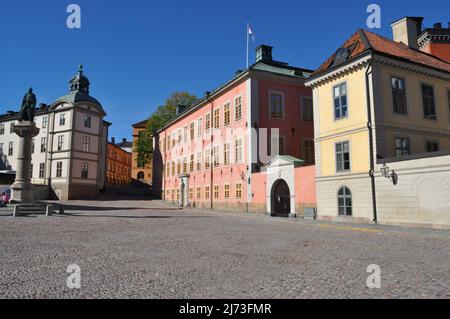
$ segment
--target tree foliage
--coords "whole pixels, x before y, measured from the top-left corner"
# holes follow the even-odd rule
[[[172,120],[176,117],[176,109],[178,105],[191,106],[197,99],[197,97],[186,92],[174,92],[169,96],[164,105],[158,107],[156,111],[152,114],[148,120],[145,133],[139,137],[136,145],[137,161],[139,166],[145,166],[153,157],[153,141],[152,137],[156,131]]]

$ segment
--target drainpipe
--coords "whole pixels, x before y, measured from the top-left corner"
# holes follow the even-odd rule
[[[372,115],[370,94],[369,77],[369,70],[371,69],[373,62],[373,57],[371,57],[369,64],[365,73],[367,105],[368,121],[367,125],[369,136],[370,165],[369,175],[371,179],[371,191],[372,195],[373,215],[373,222],[378,224],[377,211],[376,191],[375,178],[375,166],[374,149],[373,132],[373,128]]]
[[[213,177],[214,157],[213,152],[214,144],[213,146],[214,140],[214,134],[213,136],[214,128],[214,104],[210,97],[211,92],[207,91],[206,94],[207,101],[211,104],[211,111],[210,122],[211,120],[210,127],[210,135],[211,133],[210,140],[210,209],[212,210],[214,205],[213,204]]]

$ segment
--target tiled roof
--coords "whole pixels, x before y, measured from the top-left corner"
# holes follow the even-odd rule
[[[139,122],[132,125],[133,128],[145,128],[147,124],[148,120],[144,120],[144,121]]]
[[[384,37],[362,29],[360,29],[345,42],[342,47],[349,49],[349,55],[347,61],[357,57],[367,51],[372,50],[378,53],[388,55],[394,58],[400,59],[441,70],[446,72],[450,72],[450,64],[439,58],[427,53],[413,49],[402,43],[394,41]],[[317,75],[326,71],[334,66],[335,55],[333,55],[324,62],[313,74],[313,76]]]

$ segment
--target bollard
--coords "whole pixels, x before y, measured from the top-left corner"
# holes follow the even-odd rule
[[[51,205],[47,205],[46,208],[46,216],[48,217],[52,215],[53,213],[53,206]]]
[[[19,205],[14,205],[13,213],[13,217],[15,217],[19,215],[20,213],[20,209]]]

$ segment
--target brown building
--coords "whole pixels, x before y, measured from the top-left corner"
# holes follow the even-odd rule
[[[112,143],[108,143],[107,148],[107,185],[120,185],[124,186],[128,185],[131,181],[132,154],[124,150],[118,146]]]
[[[136,151],[137,144],[140,137],[144,135],[146,131],[147,120],[144,121],[140,122],[133,125],[133,135],[132,158],[132,178],[150,185],[152,184],[152,173],[153,167],[152,162],[146,163],[138,163],[138,155]]]

